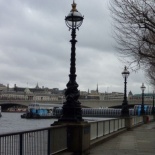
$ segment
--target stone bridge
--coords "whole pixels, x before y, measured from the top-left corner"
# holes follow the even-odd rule
[[[82,105],[88,107],[96,108],[97,107],[104,107],[102,108],[109,107],[120,107],[122,105],[122,101],[118,100],[101,100],[103,101],[97,100],[81,100]],[[128,104],[132,106],[139,104],[141,104],[141,100],[131,100],[127,102],[129,103]],[[152,105],[153,101],[152,100],[148,100],[143,102],[145,103],[143,104],[147,104]]]
[[[122,103],[122,101],[118,100],[101,100],[103,101],[97,100],[80,100],[82,106],[87,107],[95,108],[104,107],[102,108],[107,107],[121,107]],[[0,100],[0,105],[2,108],[2,110],[5,109],[15,106],[23,106],[27,107],[30,103],[34,103],[34,101],[26,100]],[[62,100],[58,100],[60,101],[38,101],[38,103],[43,103],[58,104],[62,104]],[[141,100],[132,100],[128,101],[128,104],[130,105],[141,104]],[[143,102],[145,103],[143,104],[148,104],[152,105],[153,101],[152,100],[148,100]]]

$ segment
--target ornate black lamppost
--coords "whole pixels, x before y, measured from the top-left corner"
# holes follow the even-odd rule
[[[66,24],[69,28],[70,31],[71,29],[71,35],[72,39],[70,40],[71,44],[71,57],[70,62],[71,60],[70,67],[69,82],[66,84],[67,88],[65,92],[65,96],[66,100],[63,104],[62,116],[61,117],[58,121],[69,122],[76,122],[83,121],[82,117],[82,113],[81,104],[78,100],[78,99],[80,95],[78,88],[78,85],[76,81],[76,60],[75,45],[77,41],[75,38],[76,38],[76,29],[78,29],[82,24],[84,18],[83,17],[80,12],[77,11],[75,2],[73,0],[72,9],[68,15],[65,19]]]
[[[153,116],[155,114],[154,103],[154,90],[153,93],[153,101],[152,112]]]
[[[141,115],[144,115],[145,114],[144,107],[144,91],[146,87],[145,88],[144,84],[143,82],[141,87],[142,93],[142,98],[141,111]]]
[[[124,116],[129,116],[129,110],[127,98],[127,93],[126,95],[127,91],[127,79],[130,73],[127,69],[127,68],[125,65],[124,72],[123,70],[122,75],[125,81],[124,82],[124,99],[122,105],[122,110],[121,115]]]

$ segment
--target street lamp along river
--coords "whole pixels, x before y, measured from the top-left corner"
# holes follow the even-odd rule
[[[124,79],[124,97],[122,105],[122,110],[121,115],[124,116],[129,116],[129,108],[127,98],[127,79],[130,73],[127,69],[127,68],[125,65],[124,72],[123,70],[122,75]]]
[[[61,117],[58,121],[63,122],[78,122],[83,121],[82,117],[82,113],[81,104],[78,100],[78,99],[80,95],[78,88],[78,85],[76,81],[76,54],[75,50],[76,50],[75,46],[77,41],[75,38],[76,38],[76,29],[80,29],[79,28],[82,24],[84,18],[81,14],[81,13],[77,11],[75,2],[73,0],[72,9],[68,15],[65,19],[66,24],[71,31],[71,35],[72,39],[70,40],[71,44],[71,51],[70,68],[69,81],[66,86],[67,86],[67,88],[65,92],[65,96],[66,100],[63,104],[62,116]]]
[[[58,120],[58,121],[53,124],[51,124],[52,126],[56,125],[60,125],[64,124],[67,125],[67,148],[69,152],[75,152],[72,154],[89,154],[90,144],[90,124],[82,119],[82,111],[81,104],[78,100],[80,95],[80,93],[78,89],[78,85],[76,81],[76,64],[75,62],[76,60],[75,45],[77,41],[75,38],[76,38],[76,29],[78,29],[82,24],[83,20],[83,16],[78,12],[76,8],[76,5],[73,0],[72,9],[68,15],[65,19],[66,24],[69,28],[70,31],[71,29],[71,37],[72,37],[70,41],[71,43],[71,51],[70,68],[69,81],[66,86],[67,86],[67,88],[65,92],[65,96],[66,100],[63,104],[62,111],[62,115]]]
[[[144,93],[146,86],[145,88],[144,84],[143,82],[141,87],[142,93],[142,98],[141,111],[141,115],[144,115],[145,114],[144,107]]]

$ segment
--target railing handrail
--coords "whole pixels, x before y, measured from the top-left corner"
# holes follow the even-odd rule
[[[2,133],[1,132],[0,137],[10,136],[11,135],[16,135],[26,133],[34,132],[46,130],[58,128],[62,128],[68,126],[66,125],[59,125],[55,126],[52,126],[38,129],[33,129],[20,131],[16,132],[6,133]]]
[[[6,133],[0,133],[0,137],[8,136],[13,135],[22,134],[23,133],[27,133],[39,131],[46,130],[54,128],[61,128],[66,126],[68,125],[55,125],[57,126],[52,126],[43,128],[35,129],[25,130],[16,132]],[[89,123],[106,122],[104,121],[114,120],[123,119],[123,117],[119,117],[117,118],[113,118],[105,120],[96,120],[88,122]],[[141,117],[139,116],[131,116],[134,117]]]

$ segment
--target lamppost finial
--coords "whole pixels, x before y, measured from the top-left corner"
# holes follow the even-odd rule
[[[72,9],[71,12],[78,12],[76,8],[76,4],[77,5],[74,1],[75,0],[73,0],[73,4],[70,5],[72,5]]]

